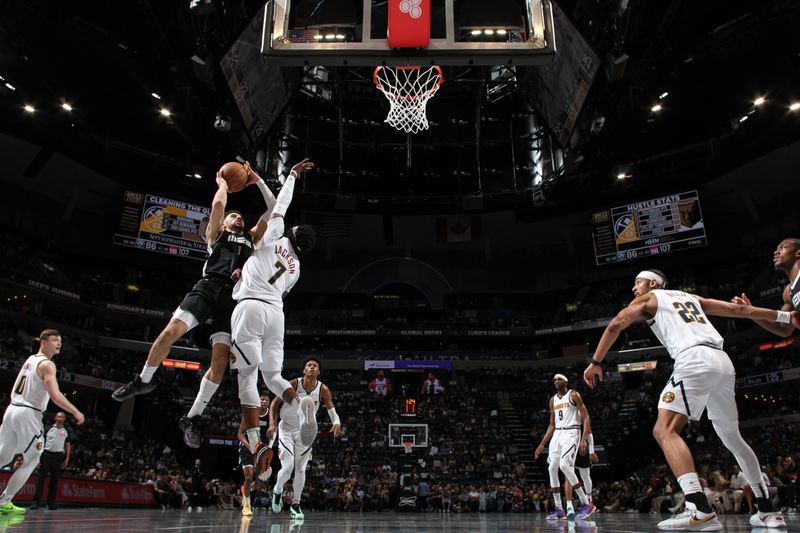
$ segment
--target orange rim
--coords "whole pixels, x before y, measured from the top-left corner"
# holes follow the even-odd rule
[[[388,67],[380,65],[376,67],[374,71],[373,78],[375,84],[378,89],[396,98],[407,100],[421,99],[437,91],[443,80],[443,74],[441,68],[437,65],[430,66],[438,72],[438,78],[435,86],[420,95],[410,96],[402,96],[386,90],[382,85],[378,77],[379,70],[386,68],[391,68],[399,70],[420,70],[422,66],[406,66]]]

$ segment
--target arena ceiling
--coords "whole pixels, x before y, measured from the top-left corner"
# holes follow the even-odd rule
[[[248,135],[217,63],[264,4],[257,1],[204,0],[201,10],[190,11],[188,1],[141,0],[110,2],[3,0],[0,9],[0,129],[44,146],[31,171],[59,151],[122,182],[125,186],[206,199],[217,164],[238,155],[254,160],[258,149],[266,150],[268,164],[281,154],[290,161],[307,152],[320,162],[320,168],[306,183],[302,203],[315,208],[418,212],[513,208],[528,216],[543,217],[625,196],[634,198],[699,184],[760,155],[800,138],[800,111],[788,112],[788,105],[800,99],[800,42],[796,37],[800,5],[790,0],[767,2],[614,1],[562,0],[556,2],[603,61],[561,162],[549,147],[545,158],[554,168],[540,185],[523,172],[524,161],[509,162],[522,134],[509,138],[504,125],[532,111],[530,93],[521,82],[499,97],[488,97],[484,86],[469,82],[446,85],[428,107],[438,128],[431,134],[411,139],[380,124],[379,134],[351,134],[343,144],[335,141],[339,129],[381,120],[381,99],[357,69],[338,69],[329,100],[296,91],[261,138]],[[487,67],[449,73],[454,79],[481,80],[491,76]],[[231,118],[232,130],[223,133],[213,127],[217,115]],[[624,71],[606,71],[606,65],[627,55]],[[482,141],[475,140],[475,123],[483,129]],[[289,76],[303,76],[300,68]]]

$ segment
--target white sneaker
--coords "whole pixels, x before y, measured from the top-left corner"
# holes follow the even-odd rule
[[[300,404],[299,409],[300,413],[300,439],[302,444],[307,447],[312,445],[317,435],[318,428],[316,418],[316,405],[314,401],[311,397],[306,396],[300,400]]]
[[[715,513],[704,513],[697,510],[692,510],[686,509],[681,513],[669,519],[659,522],[657,526],[660,530],[702,531],[717,531],[722,530],[723,526],[719,521]]]
[[[750,525],[756,527],[779,528],[786,528],[787,526],[783,516],[779,510],[774,512],[763,513],[757,512],[750,517]]]

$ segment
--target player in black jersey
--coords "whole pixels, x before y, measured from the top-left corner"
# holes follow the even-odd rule
[[[779,243],[773,255],[774,269],[783,271],[787,276],[790,283],[783,290],[783,305],[779,313],[779,322],[757,320],[755,322],[766,330],[782,337],[789,337],[794,331],[798,322],[798,313],[800,309],[800,239],[794,238],[786,238]],[[736,296],[731,300],[735,304],[752,305],[744,292],[741,296]],[[781,313],[785,313],[781,321]]]
[[[241,272],[241,268],[252,253],[254,244],[260,240],[265,230],[275,198],[261,178],[246,165],[249,175],[248,184],[256,184],[264,196],[268,209],[255,226],[245,233],[243,216],[237,210],[225,213],[228,191],[227,184],[218,172],[217,181],[218,188],[212,202],[211,213],[205,236],[208,243],[209,256],[203,268],[203,276],[186,296],[174,313],[171,320],[152,345],[142,371],[134,380],[114,391],[111,397],[118,401],[123,401],[136,395],[149,393],[156,387],[152,378],[159,365],[167,356],[173,344],[187,332],[211,318],[212,324],[212,357],[211,364],[202,381],[197,399],[188,414],[180,420],[186,444],[192,447],[198,447],[200,443],[200,433],[193,420],[201,413],[222,380],[230,355],[230,319],[232,310],[235,305],[231,295],[233,286]]]
[[[242,501],[242,512],[243,516],[252,516],[250,497],[251,491],[251,486],[254,479],[254,457],[250,450],[248,440],[245,434],[245,418],[243,414],[237,435],[239,440],[239,463],[242,468],[244,477],[244,482],[241,487]],[[258,410],[260,432],[262,440],[265,440],[266,434],[266,429],[270,423],[265,419],[270,412],[270,400],[268,395],[264,394],[260,396],[260,406]],[[273,443],[272,438],[267,452],[262,454],[261,460],[263,463],[259,469],[261,473],[258,478],[263,481],[268,480],[271,475],[271,471],[270,464],[273,456],[272,449]]]

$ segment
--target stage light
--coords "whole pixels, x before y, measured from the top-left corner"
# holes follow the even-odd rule
[[[493,29],[486,29],[482,32],[486,35],[493,35],[495,33]]]
[[[616,176],[618,180],[622,180],[630,176],[624,173],[620,173]]]
[[[471,35],[476,36],[481,34],[482,33],[481,30],[472,30],[470,33]]]
[[[325,37],[326,39],[331,40],[335,39],[336,35],[334,34],[327,34]]]
[[[317,34],[316,36],[315,34],[313,38],[316,40],[320,40],[324,38],[324,36],[320,34]]]
[[[653,112],[656,113],[662,110],[662,106],[659,104],[655,104],[649,109]]]
[[[749,117],[748,115],[744,115],[737,121],[740,123],[742,123],[748,119]]]
[[[169,117],[171,116],[171,112],[169,109],[165,108],[161,108],[159,112],[160,112],[161,115],[165,117]]]
[[[336,39],[340,40],[344,40],[345,38],[346,37],[342,34],[337,34],[336,37]]]
[[[32,105],[26,104],[23,108],[25,111],[32,114],[33,113],[36,111],[34,107]]]
[[[799,110],[800,110],[800,102],[793,102],[789,107],[788,109],[793,112]]]
[[[150,94],[152,97],[158,100],[161,100],[161,96],[158,94],[154,92]]]
[[[70,104],[66,102],[62,102],[61,106],[64,111],[70,112],[74,109],[73,108]]]
[[[496,32],[499,35],[505,35],[507,34],[507,30],[503,29],[496,30]]]
[[[659,96],[659,99],[663,100],[665,98],[670,94],[666,91]]]
[[[202,175],[199,173],[195,173],[194,172],[193,177],[197,179],[202,179]]]
[[[765,98],[763,97],[759,97],[754,100],[753,105],[757,107],[762,105],[765,101]]]
[[[5,85],[9,90],[14,91],[17,89],[11,84],[7,82],[6,81]]]

